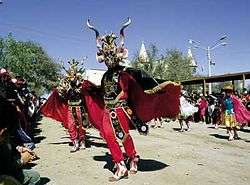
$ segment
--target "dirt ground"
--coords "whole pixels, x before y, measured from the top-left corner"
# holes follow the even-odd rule
[[[136,131],[131,131],[138,152],[141,157],[139,165],[139,172],[135,175],[130,175],[128,179],[123,179],[115,184],[123,185],[127,184],[132,185],[205,185],[215,184],[218,185],[245,185],[250,184],[250,128],[248,127],[238,133],[241,139],[229,142],[227,139],[226,129],[221,128],[217,130],[213,129],[211,125],[199,124],[198,123],[192,124],[191,132],[178,133],[179,126],[177,122],[171,122],[169,123],[164,123],[164,128],[151,129],[148,136],[139,135]],[[36,161],[33,168],[41,173],[43,184],[56,185],[90,185],[94,184],[99,185],[114,184],[107,181],[108,177],[112,175],[112,160],[106,145],[100,137],[97,131],[93,129],[88,130],[91,147],[72,154],[69,151],[69,139],[63,127],[57,122],[47,118],[43,118],[35,132],[39,133],[36,137],[37,147],[36,151],[41,160]]]

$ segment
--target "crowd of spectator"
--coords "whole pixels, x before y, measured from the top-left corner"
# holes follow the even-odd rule
[[[28,167],[30,162],[39,159],[34,151],[35,147],[33,130],[36,125],[37,119],[39,119],[39,109],[41,105],[40,100],[36,93],[28,88],[28,84],[26,80],[20,76],[15,76],[9,71],[1,67],[0,72],[0,144],[0,184],[6,182],[12,182],[12,184],[29,184],[27,185],[39,184],[40,178],[39,173],[33,170]]]

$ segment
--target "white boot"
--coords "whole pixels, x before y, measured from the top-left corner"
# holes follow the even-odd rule
[[[117,168],[115,174],[111,177],[109,179],[110,182],[114,182],[119,180],[123,178],[128,178],[128,171],[124,162],[125,161],[121,161],[121,162],[115,164],[116,168]]]
[[[138,170],[138,168],[139,156],[135,156],[132,160],[131,158],[130,165],[130,174],[136,174]]]
[[[229,139],[227,140],[232,141],[234,140],[234,136],[233,131],[229,130]]]
[[[80,144],[79,148],[83,150],[87,149],[86,148],[86,144],[84,138],[80,143]]]
[[[73,146],[74,145],[70,151],[72,153],[78,151],[80,149],[79,145],[79,141],[78,140],[74,140],[73,142]]]

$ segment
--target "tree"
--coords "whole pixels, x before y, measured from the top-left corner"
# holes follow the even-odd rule
[[[165,75],[166,79],[173,81],[181,81],[185,80],[192,79],[194,70],[191,66],[190,68],[190,59],[186,56],[183,55],[179,50],[175,49],[171,50],[168,50],[163,60],[164,60],[164,63],[166,63],[167,68],[165,72]]]
[[[136,54],[132,61],[132,65],[133,67],[141,69],[145,71],[155,78],[157,79],[161,79],[174,81],[178,81],[187,80],[192,78],[194,72],[194,68],[190,67],[190,59],[186,56],[183,55],[179,50],[175,49],[169,50],[164,54],[159,55],[158,51],[159,51],[155,45],[151,44],[148,50],[147,49],[148,59],[146,63],[141,62],[139,56],[139,52]]]
[[[47,91],[51,90],[53,84],[57,81],[57,77],[60,71],[60,66],[56,62],[51,59],[42,47],[38,44],[31,41],[16,41],[10,33],[6,38],[0,38],[0,66],[6,68],[16,75],[19,75],[23,77],[27,80],[30,87],[36,91],[40,95]]]

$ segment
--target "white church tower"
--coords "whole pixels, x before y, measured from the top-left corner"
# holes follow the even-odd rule
[[[148,55],[145,47],[144,42],[142,42],[141,47],[139,53],[139,61],[142,63],[147,63],[148,61]]]
[[[197,63],[196,62],[194,57],[193,56],[191,48],[188,48],[188,50],[187,57],[190,58],[190,67],[198,67]]]

